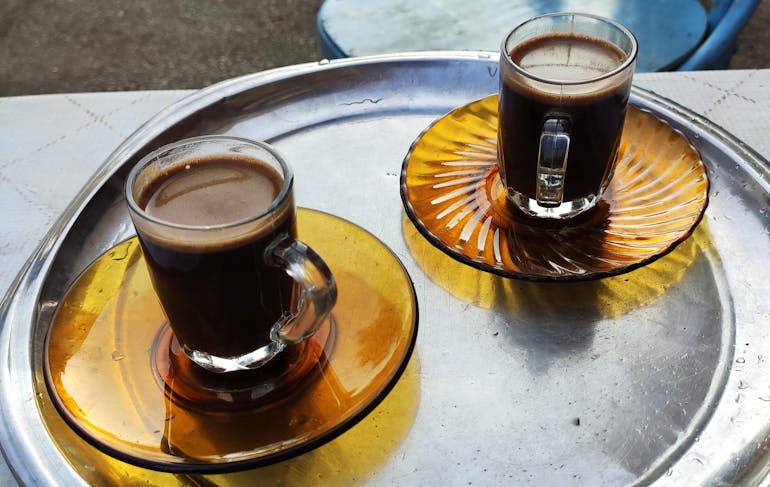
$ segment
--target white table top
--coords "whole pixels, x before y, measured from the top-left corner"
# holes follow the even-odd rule
[[[3,217],[0,221],[0,293],[4,295],[27,260],[53,223],[97,168],[118,145],[144,122],[161,109],[191,93],[187,90],[155,91],[46,95],[0,98],[0,206],[3,210]],[[635,79],[636,84],[674,101],[711,120],[736,136],[766,159],[770,159],[770,80],[770,69],[748,70],[638,74]],[[0,485],[8,485],[14,478],[0,459]]]

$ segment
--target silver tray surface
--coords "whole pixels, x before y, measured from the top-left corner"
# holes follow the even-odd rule
[[[129,167],[152,148],[182,137],[210,133],[225,133],[268,141],[276,146],[295,169],[297,205],[315,208],[346,218],[372,232],[399,255],[414,280],[420,306],[421,330],[413,360],[419,363],[419,396],[407,429],[381,465],[363,479],[371,484],[432,485],[505,484],[574,485],[623,484],[688,485],[767,485],[770,428],[770,337],[765,327],[770,315],[770,281],[766,278],[770,257],[770,174],[767,163],[718,126],[660,97],[635,88],[632,102],[664,118],[690,138],[705,160],[711,181],[709,208],[696,233],[669,256],[629,274],[591,283],[549,284],[508,280],[465,267],[428,246],[406,219],[399,196],[399,167],[411,143],[430,122],[453,108],[497,91],[497,59],[485,53],[425,53],[353,59],[284,68],[230,80],[200,91],[167,108],[127,139],[110,157],[57,222],[11,288],[0,309],[0,402],[3,410],[0,439],[7,460],[22,484],[85,484],[49,435],[36,404],[41,385],[42,344],[56,306],[70,282],[99,254],[133,233],[122,199],[122,184]]]

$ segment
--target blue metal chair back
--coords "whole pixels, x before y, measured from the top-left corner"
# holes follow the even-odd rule
[[[617,0],[613,2],[608,1],[597,1],[595,7],[611,6],[615,15],[626,21],[647,49],[637,62],[637,71],[698,70],[727,68],[731,57],[735,50],[738,35],[750,18],[761,0],[713,0],[707,13],[697,1],[667,0],[633,1]],[[368,35],[367,29],[372,28],[372,20],[365,15],[376,16],[375,8],[368,3],[360,4],[358,0],[326,0],[316,16],[323,54],[330,59],[348,56],[351,45],[361,48],[357,41]],[[568,2],[559,0],[532,0],[525,5],[520,3],[515,5],[519,10],[546,11],[563,10]],[[431,11],[418,0],[399,2],[366,0],[373,4],[398,5],[401,11],[413,1],[415,9],[419,9],[424,18]],[[415,26],[397,17],[385,20],[377,28],[388,29],[388,22],[395,22],[397,32],[402,34]],[[344,24],[347,37],[341,42],[327,31],[328,24]],[[417,42],[413,45],[405,45],[405,50],[422,50],[423,46]],[[486,6],[497,5],[499,0],[489,0]],[[362,20],[352,13],[355,11],[364,16]],[[498,46],[490,44],[485,49],[492,50]],[[490,31],[495,27],[495,21],[490,21]],[[453,5],[453,1],[447,1],[448,9]],[[329,13],[332,2],[334,6],[333,14]],[[457,38],[446,45],[456,44]],[[480,46],[465,46],[469,48]]]
[[[736,43],[738,35],[748,22],[758,5],[760,0],[714,0],[709,11],[707,36],[694,52],[676,69],[680,71],[685,71],[728,68],[731,58],[737,47]]]

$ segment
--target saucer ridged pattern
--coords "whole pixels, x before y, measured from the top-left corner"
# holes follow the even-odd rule
[[[509,207],[497,168],[497,96],[493,95],[458,108],[436,121],[413,143],[404,161],[401,176],[401,196],[409,218],[430,242],[451,256],[471,266],[503,276],[535,280],[588,280],[626,272],[663,256],[689,236],[701,218],[707,205],[709,184],[706,169],[697,151],[682,133],[660,118],[629,104],[614,175],[607,191],[591,212],[563,223],[543,223],[520,215]]]

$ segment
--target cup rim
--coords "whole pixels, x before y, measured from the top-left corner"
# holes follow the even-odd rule
[[[627,69],[631,64],[635,62],[638,52],[638,42],[635,36],[628,28],[616,21],[605,17],[593,14],[578,12],[554,12],[533,17],[522,22],[505,35],[501,43],[500,52],[501,59],[505,59],[506,64],[510,66],[519,73],[535,81],[552,85],[565,85],[576,86],[612,78]],[[582,17],[597,20],[609,24],[624,34],[631,42],[631,51],[623,63],[611,71],[595,77],[582,80],[561,80],[539,76],[529,71],[515,63],[508,54],[506,45],[511,36],[518,30],[526,25],[544,18],[550,18],[552,17]]]
[[[155,149],[144,156],[134,165],[128,175],[124,186],[125,196],[128,206],[133,212],[149,222],[171,228],[190,231],[201,231],[233,228],[255,222],[271,213],[283,204],[287,199],[293,184],[293,172],[281,155],[270,145],[266,143],[241,137],[225,135],[204,135],[181,139]],[[265,151],[277,161],[283,172],[283,181],[280,191],[268,206],[257,214],[233,221],[211,225],[199,225],[183,224],[169,221],[151,215],[138,205],[133,194],[133,186],[139,174],[152,160],[157,159],[164,153],[174,149],[207,141],[234,142],[254,146]]]

